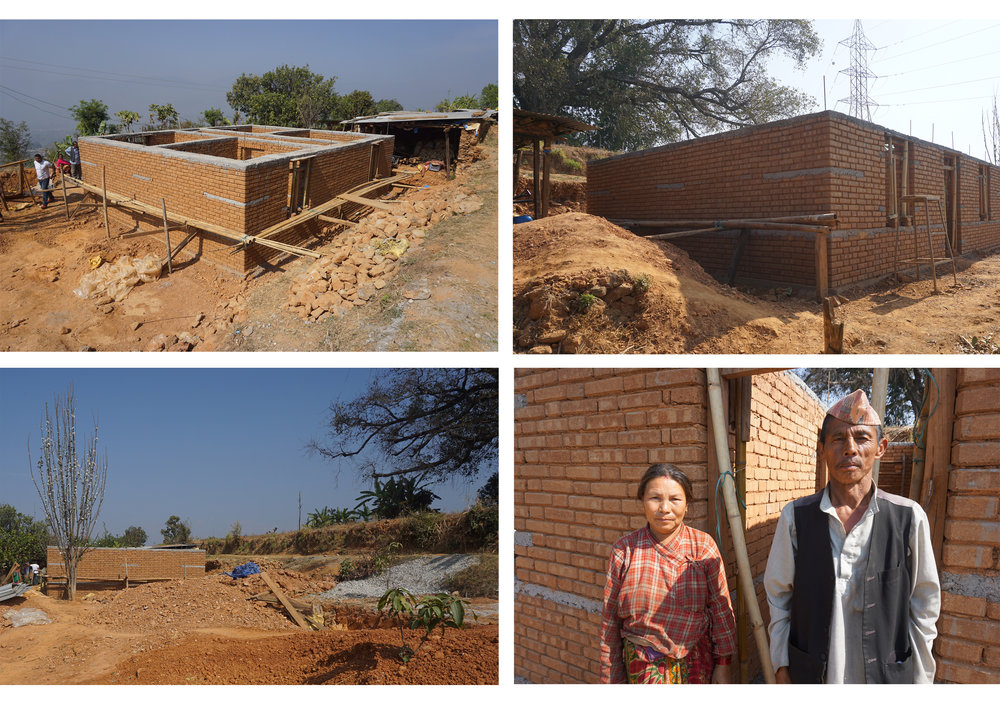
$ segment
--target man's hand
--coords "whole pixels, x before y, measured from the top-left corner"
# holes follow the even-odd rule
[[[730,665],[716,665],[713,670],[712,676],[711,680],[712,684],[731,684],[731,676]]]
[[[775,675],[776,683],[779,684],[792,684],[789,671],[786,665],[778,668]]]

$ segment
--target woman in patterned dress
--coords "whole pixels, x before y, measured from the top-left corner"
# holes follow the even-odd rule
[[[648,524],[615,542],[609,561],[605,590],[601,634],[601,679],[607,683],[730,683],[730,665],[736,642],[736,630],[722,557],[711,535],[684,525],[684,517],[692,497],[691,482],[681,470],[670,464],[656,464],[648,468],[640,482],[637,495]]]

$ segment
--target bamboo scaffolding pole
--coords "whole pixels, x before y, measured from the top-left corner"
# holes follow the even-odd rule
[[[163,222],[163,230],[166,240],[167,258],[168,274],[172,274],[172,265],[171,248],[166,206],[165,205],[165,199],[161,197],[161,202]]]
[[[719,369],[706,369],[710,411],[712,419],[716,457],[720,472],[724,477],[722,487],[728,522],[733,540],[738,570],[738,578],[750,622],[756,641],[765,681],[769,684],[775,684],[775,677],[770,655],[765,629],[756,597],[743,528],[742,517],[740,513],[733,480],[727,433],[728,427],[725,422],[722,399],[721,379]]]
[[[872,395],[871,403],[884,424],[889,372],[889,368],[874,368],[873,372]],[[873,483],[878,486],[878,479],[880,459],[875,459],[872,473]]]
[[[836,213],[826,213],[822,214],[776,217],[757,217],[738,219],[723,219],[719,220],[703,219],[610,219],[615,223],[620,225],[624,224],[655,227],[705,227],[728,223],[760,222],[773,223],[792,223],[836,226],[838,221]]]
[[[713,227],[709,228],[703,228],[670,233],[666,233],[645,235],[642,237],[652,240],[668,240],[680,237],[700,234],[712,232],[717,232],[723,230],[721,227]]]
[[[108,198],[106,184],[106,167],[102,166],[102,187],[103,209],[104,223],[106,232],[107,240],[111,239],[110,229],[108,217],[108,210],[107,206],[108,202]]]

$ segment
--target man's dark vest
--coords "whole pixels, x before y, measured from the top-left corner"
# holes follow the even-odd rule
[[[908,540],[912,531],[913,513],[907,507],[893,503],[882,491],[877,491],[878,512],[874,514],[867,567],[864,578],[864,604],[862,624],[862,645],[855,647],[864,653],[866,683],[912,683],[914,671],[909,633],[909,605],[912,571]],[[789,669],[793,683],[824,683],[828,657],[831,618],[836,579],[829,530],[829,516],[819,508],[823,492],[794,501],[794,516],[797,540],[788,650]],[[847,646],[849,653],[856,648]]]

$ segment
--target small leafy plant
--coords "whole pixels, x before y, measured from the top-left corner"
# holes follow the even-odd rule
[[[647,274],[641,274],[633,279],[633,290],[635,294],[640,296],[648,292],[651,285],[651,277]]]
[[[377,606],[379,612],[384,612],[391,618],[400,618],[399,628],[400,632],[401,648],[398,654],[403,663],[407,663],[414,657],[436,628],[440,628],[442,637],[446,628],[463,629],[467,602],[459,597],[444,593],[426,595],[419,598],[404,588],[396,587],[387,590],[380,599]],[[403,628],[404,622],[412,629],[423,629],[424,633],[416,647],[412,649],[407,642]],[[470,611],[474,617],[475,613]]]
[[[579,298],[578,302],[578,306],[581,312],[586,312],[594,305],[597,300],[596,296],[590,293],[582,293]]]

